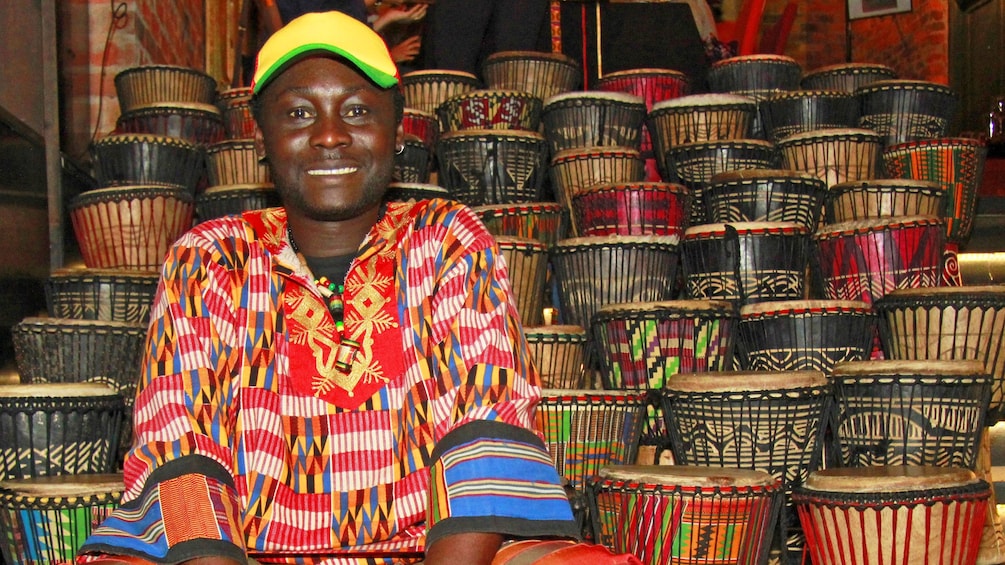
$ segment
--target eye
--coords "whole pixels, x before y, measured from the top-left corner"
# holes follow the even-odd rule
[[[346,107],[345,112],[345,117],[351,117],[360,118],[365,116],[369,114],[369,110],[366,106],[359,104],[354,104]]]
[[[289,111],[288,115],[292,118],[300,120],[303,119],[308,119],[312,117],[312,113],[308,108],[304,107],[296,107]]]

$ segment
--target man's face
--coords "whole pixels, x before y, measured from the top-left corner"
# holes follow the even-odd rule
[[[258,155],[268,158],[274,182],[290,214],[299,214],[318,221],[340,221],[353,218],[378,205],[393,174],[395,148],[403,141],[403,129],[396,123],[392,91],[379,89],[352,68],[337,60],[325,57],[311,57],[296,63],[273,80],[261,93],[261,119],[256,137]]]

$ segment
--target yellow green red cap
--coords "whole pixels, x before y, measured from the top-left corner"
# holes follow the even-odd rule
[[[399,80],[398,70],[383,39],[368,25],[342,12],[331,11],[305,14],[293,20],[269,37],[258,53],[252,88],[257,95],[266,84],[281,73],[289,63],[305,55],[315,53],[329,53],[342,57],[380,87],[388,88],[397,84]]]

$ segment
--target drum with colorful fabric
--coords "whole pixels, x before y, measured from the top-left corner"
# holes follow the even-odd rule
[[[529,93],[543,100],[555,95],[571,91],[577,88],[581,82],[580,66],[577,61],[563,54],[533,51],[501,51],[489,55],[484,62],[483,74],[488,88],[516,90]]]
[[[681,253],[686,293],[693,298],[728,300],[743,304],[767,301],[803,299],[810,246],[810,230],[792,222],[737,222],[729,224],[704,224],[688,228],[681,244]]]
[[[464,130],[455,132],[445,132],[440,138],[437,153],[439,168],[439,183],[449,190],[453,198],[470,206],[496,204],[537,202],[542,200],[543,183],[547,174],[547,145],[543,136],[535,132],[496,130]]]
[[[828,191],[825,183],[812,175],[797,171],[773,169],[745,169],[720,173],[713,176],[704,192],[705,214],[709,223],[749,222],[794,222],[814,232],[819,224],[821,209]]]
[[[251,102],[253,91],[251,87],[239,87],[221,91],[216,102],[222,114],[227,137],[231,139],[249,139],[254,137],[257,126],[251,110]]]
[[[875,309],[880,319],[880,329],[885,357],[890,359],[926,361],[931,360],[976,360],[983,364],[986,372],[995,378],[992,388],[988,424],[991,425],[1005,417],[1005,286],[985,286],[922,288],[894,290],[875,302]]]
[[[588,327],[595,312],[606,305],[628,302],[652,302],[672,299],[677,295],[676,280],[679,254],[677,238],[670,236],[591,236],[566,239],[558,242],[550,251],[559,298],[562,319],[567,323]]]
[[[55,318],[63,318],[116,321],[146,324],[158,283],[159,273],[155,270],[144,271],[121,269],[64,268],[53,271],[44,283],[48,315]]]
[[[550,246],[564,237],[563,207],[559,204],[554,202],[533,202],[521,204],[507,204],[476,206],[472,209],[481,219],[490,233],[497,236],[511,236],[536,240]]]
[[[74,232],[86,266],[92,268],[121,268],[145,270],[159,270],[170,246],[186,231],[192,227],[194,211],[194,197],[189,189],[181,187],[147,186],[120,186],[82,192],[70,201],[68,210]]]
[[[723,59],[712,64],[708,71],[707,79],[710,91],[723,93],[736,92],[758,92],[768,93],[781,90],[786,91],[798,89],[802,73],[802,68],[795,59],[784,55],[764,54],[739,56]]]
[[[823,373],[816,371],[773,371],[769,372],[732,372],[679,375],[670,380],[661,395],[661,404],[666,417],[672,446],[679,464],[733,467],[756,470],[770,474],[781,482],[784,492],[789,493],[806,479],[807,474],[822,464],[823,440],[831,404],[831,387]],[[772,544],[785,563],[798,562],[803,543],[794,510],[786,500],[782,506],[777,537]]]
[[[560,475],[569,480],[570,485],[577,490],[585,491],[586,481],[605,466],[628,464],[634,462],[645,417],[646,395],[639,391],[546,389],[542,389],[542,396],[535,412],[536,425],[542,434]]]
[[[791,135],[778,141],[777,145],[786,168],[806,172],[826,182],[828,187],[845,182],[877,178],[880,167],[880,158],[882,147],[882,137],[874,131],[856,128],[834,128],[803,132]]]
[[[683,184],[692,190],[694,201],[692,208],[691,225],[706,224],[704,194],[715,175],[725,172],[746,169],[769,169],[778,167],[778,154],[773,144],[766,141],[747,139],[745,140],[725,140],[689,143],[670,148],[663,157],[664,177]]]
[[[675,146],[688,143],[749,138],[757,108],[756,101],[748,97],[729,94],[715,93],[711,94],[695,94],[667,100],[654,104],[647,115],[646,124],[652,136],[653,149],[658,158]]]
[[[604,467],[588,483],[590,509],[597,540],[614,551],[632,553],[646,564],[752,564],[765,562],[780,507],[781,485],[766,472],[718,467],[625,465]]]
[[[159,136],[180,138],[197,145],[204,146],[224,140],[226,136],[226,130],[220,110],[213,104],[182,103],[181,102],[140,106],[121,114],[116,123],[115,134],[150,134]]]
[[[439,137],[440,131],[439,121],[435,113],[420,110],[412,108],[404,108],[403,112],[402,123],[403,130],[406,135],[413,135],[420,139],[423,143],[431,152],[434,151]]]
[[[400,83],[405,102],[405,107],[412,108],[435,114],[439,106],[450,97],[476,89],[479,85],[479,79],[473,74],[461,71],[441,69],[429,69],[409,72],[402,75]]]
[[[637,149],[622,147],[597,147],[570,148],[552,156],[550,171],[553,186],[559,202],[566,206],[570,205],[572,198],[581,191],[597,184],[628,182],[641,182],[645,176],[645,163]]]
[[[70,475],[92,473],[108,473],[116,470],[119,444],[125,408],[124,397],[112,387],[96,383],[50,383],[46,384],[13,384],[0,387],[0,449],[4,454],[2,461],[2,478],[25,478],[50,475]]]
[[[509,236],[495,236],[500,252],[505,259],[514,300],[522,323],[528,325],[539,325],[542,320],[544,299],[546,292],[545,284],[548,268],[548,246],[536,240]]]
[[[94,174],[101,186],[123,186],[141,184],[166,184],[182,186],[194,193],[201,180],[205,177],[205,165],[202,148],[183,139],[147,134],[117,134],[107,136],[94,142],[91,147],[93,160]]]
[[[740,320],[737,336],[737,355],[740,369],[755,371],[814,370],[828,373],[838,363],[869,359],[874,344],[877,322],[876,316],[868,303],[848,300],[793,300],[765,302],[743,306],[740,310]]]
[[[543,104],[541,99],[526,92],[514,90],[477,89],[448,98],[436,110],[443,131],[454,131],[470,129],[539,131]]]
[[[858,127],[871,129],[881,135],[885,146],[946,136],[958,105],[958,96],[954,90],[945,85],[927,81],[894,79],[874,82],[858,88],[855,93],[861,103],[861,114]]]
[[[216,98],[217,83],[214,77],[198,69],[169,65],[142,65],[125,69],[114,76],[114,84],[121,112],[128,112],[137,107],[152,104],[181,102],[188,103],[213,104]]]
[[[890,66],[874,63],[844,63],[819,67],[805,73],[800,82],[802,89],[818,89],[835,90],[853,94],[860,87],[881,80],[897,79],[897,73]]]
[[[587,92],[568,92],[550,97],[544,101],[542,120],[544,131],[552,156],[563,150],[597,146],[625,147],[640,150],[643,125],[646,114],[645,101],[640,97],[624,93],[591,91]]]
[[[409,183],[393,182],[389,184],[384,196],[384,200],[388,202],[413,202],[435,198],[449,199],[450,195],[447,189],[438,185],[423,183]]]
[[[256,184],[244,184],[211,186],[196,196],[195,203],[196,216],[199,222],[230,215],[235,215],[246,211],[257,210],[280,206],[281,202],[280,196],[272,183],[258,183]]]
[[[692,201],[690,190],[682,185],[670,183],[641,182],[598,184],[581,191],[572,198],[572,222],[579,234],[584,236],[625,235],[667,235],[682,238],[685,230],[688,226]]]
[[[585,382],[588,334],[583,327],[571,325],[548,325],[544,326],[524,326],[524,332],[532,358],[541,378],[542,388],[577,389],[584,388],[589,384]]]
[[[944,213],[947,223],[947,239],[950,243],[963,244],[969,239],[976,211],[977,196],[983,177],[988,148],[984,141],[970,138],[941,138],[909,142],[888,147],[883,153],[883,161],[887,176],[891,178],[902,178],[936,182],[946,191],[946,208]]]
[[[836,402],[833,451],[839,458],[839,466],[858,467],[881,465],[929,465],[941,467],[960,467],[972,469],[976,466],[979,441],[983,432],[990,398],[993,378],[979,361],[941,360],[912,361],[890,360],[872,360],[844,363],[835,366],[832,375]]]
[[[271,172],[267,163],[259,159],[253,139],[241,139],[239,140],[229,140],[211,145],[206,149],[206,158],[209,186],[259,184],[272,183]]]
[[[408,183],[428,183],[430,179],[433,154],[429,147],[415,135],[406,135],[402,143],[400,151],[395,153],[393,160],[394,164],[393,181]]]
[[[935,182],[905,179],[875,179],[840,183],[831,187],[825,205],[827,223],[839,223],[848,221],[898,217],[905,216],[943,216],[946,192]]]
[[[792,494],[806,536],[808,551],[815,565],[846,565],[850,563],[878,565],[891,563],[973,565],[976,560],[991,487],[968,469],[924,466],[877,466],[873,467],[828,469],[812,472],[803,486]]]
[[[942,265],[945,246],[945,223],[935,216],[906,216],[904,217],[854,221],[828,225],[814,234],[824,295],[829,299],[860,300],[871,304],[894,289],[939,286],[942,278]]]
[[[776,142],[790,135],[803,132],[829,128],[858,128],[859,112],[859,101],[853,94],[837,91],[815,90],[797,90],[788,92],[781,92],[768,96],[759,106],[765,132],[768,138]]]
[[[73,563],[80,547],[95,527],[119,506],[124,488],[123,476],[120,472],[69,476],[42,477],[0,480],[0,546],[5,563],[17,564],[43,563],[56,564]]]
[[[40,317],[26,317],[11,328],[16,361],[22,383],[66,383],[97,382],[113,387],[131,402],[139,379],[147,329],[146,323]]]

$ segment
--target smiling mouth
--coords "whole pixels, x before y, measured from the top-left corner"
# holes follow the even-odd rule
[[[337,176],[351,174],[357,171],[358,167],[341,167],[337,168],[319,169],[314,169],[307,171],[308,175],[315,176]]]

